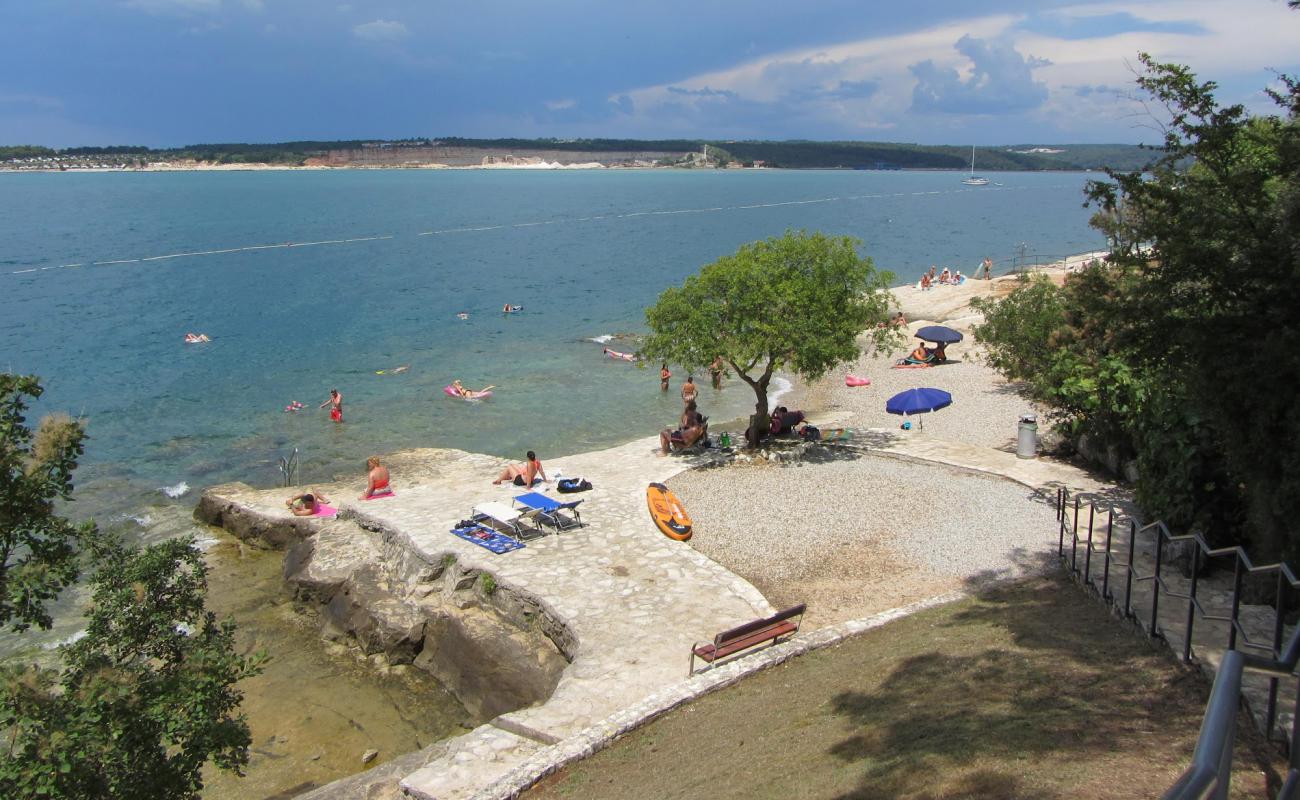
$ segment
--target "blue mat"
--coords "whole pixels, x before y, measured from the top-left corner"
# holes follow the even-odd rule
[[[498,532],[482,526],[476,526],[468,528],[453,528],[450,532],[454,535],[467,541],[485,548],[496,554],[502,554],[525,547],[524,544]]]

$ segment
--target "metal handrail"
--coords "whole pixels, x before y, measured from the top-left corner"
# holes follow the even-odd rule
[[[1227,800],[1230,782],[1237,713],[1239,707],[1244,660],[1243,654],[1237,651],[1228,651],[1223,655],[1208,703],[1191,764],[1162,796],[1163,800],[1198,800],[1205,797],[1214,800]]]
[[[278,465],[282,476],[282,487],[289,487],[296,484],[296,476],[299,460],[299,450],[295,447],[289,457],[281,456],[278,461]]]
[[[1278,714],[1279,678],[1291,678],[1300,655],[1300,627],[1284,649],[1283,640],[1287,593],[1300,587],[1300,582],[1287,562],[1256,564],[1241,546],[1212,548],[1200,533],[1174,535],[1162,520],[1140,526],[1134,518],[1128,517],[1127,563],[1113,551],[1113,530],[1117,514],[1124,515],[1122,510],[1089,502],[1086,534],[1081,534],[1082,498],[1061,488],[1057,491],[1058,557],[1088,589],[1098,590],[1091,572],[1094,553],[1104,553],[1104,570],[1099,597],[1117,608],[1120,604],[1110,589],[1110,569],[1123,568],[1126,574],[1122,616],[1139,622],[1151,638],[1167,639],[1160,623],[1160,601],[1165,598],[1184,600],[1187,606],[1181,653],[1184,661],[1190,662],[1193,655],[1193,634],[1197,618],[1228,623],[1224,651],[1236,651],[1245,647],[1268,655],[1243,654],[1252,670],[1269,675],[1264,727],[1267,737],[1272,741]],[[1252,641],[1240,617],[1244,581],[1248,576],[1275,575],[1273,628],[1267,642]],[[1200,567],[1210,559],[1233,558],[1233,588],[1229,613],[1209,614],[1198,593]],[[1176,587],[1164,575],[1164,544],[1171,542],[1192,543],[1190,582],[1185,592]],[[1155,535],[1154,567],[1144,573],[1136,561],[1136,541],[1141,535]],[[1300,737],[1297,732],[1300,721],[1300,685],[1297,686],[1297,707],[1290,729],[1290,759],[1292,767],[1300,769]],[[1133,603],[1135,584],[1151,584],[1149,617],[1139,621]],[[1095,543],[1095,520],[1104,509],[1107,527],[1104,548],[1099,551]],[[1071,527],[1068,553],[1066,547],[1065,527]],[[1082,560],[1078,551],[1081,546],[1087,548]],[[1279,664],[1286,668],[1269,668]]]

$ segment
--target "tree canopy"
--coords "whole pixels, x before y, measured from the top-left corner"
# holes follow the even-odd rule
[[[91,799],[197,798],[202,785],[200,770],[209,759],[222,768],[238,770],[247,763],[250,732],[238,709],[242,696],[235,683],[260,669],[261,656],[243,657],[234,653],[233,622],[219,622],[205,608],[207,570],[201,553],[191,539],[171,540],[135,551],[91,525],[75,526],[55,512],[54,499],[72,499],[72,474],[85,437],[81,425],[65,417],[45,418],[35,436],[25,425],[26,398],[41,395],[36,377],[0,374],[0,538],[4,556],[0,568],[0,622],[20,631],[32,625],[49,627],[51,619],[45,606],[76,578],[83,557],[95,565],[91,584],[93,599],[84,636],[61,649],[62,669],[8,665],[0,668],[0,797]]]
[[[898,336],[890,326],[877,327],[887,321],[891,273],[876,271],[870,259],[858,257],[855,239],[805,232],[787,232],[784,236],[750,243],[706,266],[679,286],[667,288],[645,314],[652,333],[643,344],[642,354],[650,359],[676,362],[689,369],[703,368],[720,356],[740,378],[754,390],[760,416],[767,417],[767,387],[776,371],[787,369],[807,379],[816,379],[838,364],[859,357],[858,336],[866,329],[882,345]]]
[[[52,620],[45,605],[76,579],[79,571],[78,548],[94,530],[89,526],[76,526],[53,512],[54,501],[71,499],[72,473],[83,450],[84,433],[81,426],[65,416],[46,417],[35,434],[26,426],[27,398],[38,398],[43,391],[35,377],[0,373],[0,625],[21,631],[33,626],[49,628]]]
[[[1294,410],[1295,387],[1300,381],[1300,151],[1300,85],[1284,76],[1273,96],[1285,115],[1249,116],[1241,105],[1219,106],[1214,82],[1200,82],[1183,66],[1157,63],[1144,53],[1138,85],[1167,115],[1163,153],[1147,172],[1110,173],[1110,180],[1090,183],[1089,198],[1101,208],[1095,223],[1113,239],[1109,261],[1070,277],[1061,289],[1030,282],[1004,302],[986,305],[987,322],[976,334],[989,346],[992,362],[1007,374],[1028,379],[1038,398],[1054,403],[1075,433],[1086,433],[1138,460],[1138,497],[1148,511],[1177,525],[1198,527],[1220,541],[1243,541],[1261,558],[1300,556],[1300,535],[1290,532],[1300,514],[1300,418]]]

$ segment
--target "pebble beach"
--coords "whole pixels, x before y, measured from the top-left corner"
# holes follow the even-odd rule
[[[895,304],[909,322],[906,348],[892,353],[867,352],[856,363],[833,371],[803,394],[810,421],[820,427],[848,427],[856,432],[848,446],[813,448],[800,460],[685,471],[668,482],[690,511],[695,523],[693,547],[751,582],[778,607],[806,601],[810,626],[817,627],[857,618],[983,581],[1019,576],[1048,564],[1041,554],[1056,521],[1048,498],[1015,481],[875,452],[875,447],[902,437],[923,437],[1014,453],[1019,416],[1043,412],[983,362],[971,331],[982,317],[969,306],[972,297],[1005,295],[1015,286],[1014,275],[921,291],[910,286],[894,290]],[[946,348],[950,363],[923,369],[891,369],[917,340],[910,334],[928,324],[942,324],[964,333],[964,340]],[[935,387],[952,393],[953,405],[913,420],[913,430],[900,430],[900,417],[884,412],[887,398],[911,387]],[[1058,281],[1086,256],[1044,271]],[[846,387],[848,374],[870,378],[870,386]]]

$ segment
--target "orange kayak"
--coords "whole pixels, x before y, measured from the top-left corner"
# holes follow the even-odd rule
[[[683,542],[692,536],[692,523],[678,498],[665,486],[659,483],[650,483],[647,489],[647,501],[651,516],[658,528],[669,538]]]

